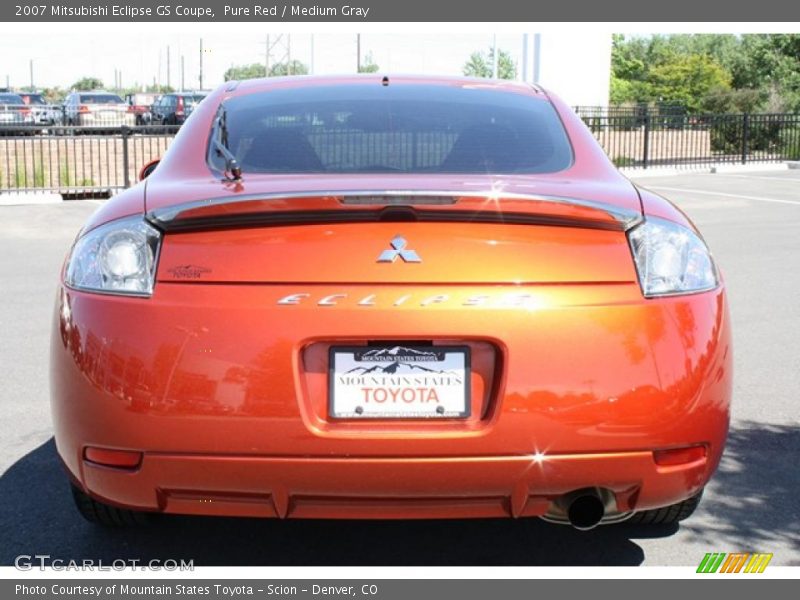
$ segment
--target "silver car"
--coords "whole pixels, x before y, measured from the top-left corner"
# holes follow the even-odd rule
[[[25,103],[19,95],[12,93],[0,93],[0,127],[7,127],[13,125],[30,125],[34,123],[31,109]]]
[[[64,115],[65,125],[70,126],[105,127],[134,126],[136,122],[134,113],[131,106],[124,101],[120,96],[107,92],[74,92],[69,94],[65,101],[64,108]]]

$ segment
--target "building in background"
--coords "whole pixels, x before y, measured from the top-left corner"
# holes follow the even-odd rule
[[[604,106],[608,105],[611,69],[612,36],[606,33],[590,33],[582,32],[579,36],[559,33],[531,34],[523,34],[521,61],[519,71],[521,79],[539,84],[554,91],[571,106]]]

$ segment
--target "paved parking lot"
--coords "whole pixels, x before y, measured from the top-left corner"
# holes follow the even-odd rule
[[[156,527],[140,531],[104,531],[85,524],[73,509],[53,445],[47,391],[49,327],[57,272],[69,244],[85,218],[98,207],[93,201],[34,206],[0,206],[0,314],[2,381],[0,388],[0,499],[0,564],[12,564],[17,554],[47,554],[62,559],[171,558],[194,559],[196,564],[332,565],[696,565],[706,552],[760,551],[774,553],[773,565],[800,565],[800,407],[797,393],[800,377],[800,170],[733,174],[699,174],[640,179],[639,183],[674,199],[698,224],[722,267],[729,290],[734,329],[736,370],[732,429],[726,454],[697,514],[679,527],[649,529],[630,526],[608,526],[584,533],[534,520],[401,522],[272,521],[170,517],[161,519]]]

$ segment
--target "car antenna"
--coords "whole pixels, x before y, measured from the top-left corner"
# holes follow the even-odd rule
[[[388,76],[384,76],[381,82],[382,86],[387,87],[389,84],[389,80]]]

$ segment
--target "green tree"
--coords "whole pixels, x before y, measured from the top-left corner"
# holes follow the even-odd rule
[[[800,111],[800,34],[678,34],[629,37],[618,35],[613,36],[611,90],[610,99],[612,103],[647,102],[659,100],[683,101],[689,93],[706,95],[692,99],[688,106],[717,111]],[[674,81],[674,74],[683,70],[683,76],[696,77],[691,81]],[[664,87],[671,78],[680,88],[671,90]],[[728,76],[722,77],[714,65],[720,68]],[[711,85],[702,84],[704,78],[711,79]]]
[[[224,72],[224,81],[244,80],[247,79],[261,78],[265,77],[265,65],[260,63],[253,63],[249,65],[232,66]]]
[[[283,62],[275,64],[270,68],[269,77],[275,77],[291,75],[307,75],[309,71],[308,67],[300,61],[295,59],[288,63]]]
[[[46,102],[49,104],[61,104],[65,98],[67,94],[67,92],[59,87],[55,87],[51,88],[45,88],[42,92]]]
[[[368,52],[365,56],[363,61],[360,65],[358,69],[358,73],[375,73],[379,71],[379,66],[374,62],[372,53]]]
[[[145,91],[149,93],[166,94],[174,92],[176,90],[171,86],[160,84],[151,84],[146,86]],[[132,90],[135,92],[136,90]]]
[[[72,85],[72,89],[79,91],[91,91],[100,89],[104,88],[103,83],[100,79],[93,77],[84,77],[76,82]]]
[[[472,53],[464,65],[463,72],[465,76],[487,78],[491,78],[493,74],[494,60],[494,54],[491,47],[488,51],[484,52],[477,51]],[[516,78],[517,70],[515,63],[508,52],[498,48],[498,78],[510,80]]]
[[[682,105],[690,111],[695,112],[702,110],[705,98],[712,92],[717,93],[730,89],[731,75],[713,59],[708,56],[696,54],[675,57],[675,59],[653,67],[649,70],[648,77],[653,96],[660,102]]]

